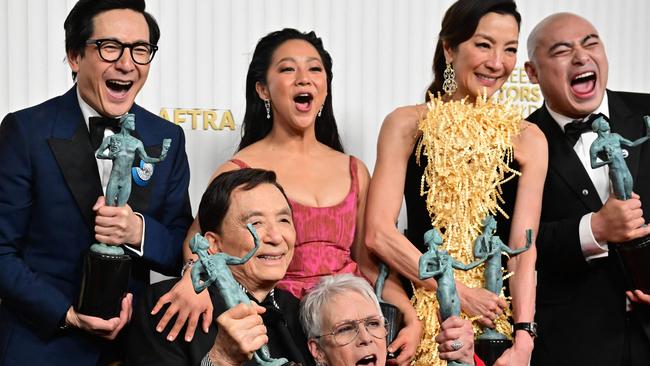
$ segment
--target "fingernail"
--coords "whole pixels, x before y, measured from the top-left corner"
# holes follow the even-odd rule
[[[173,337],[169,336],[167,338],[168,341],[173,341]]]
[[[192,338],[188,336],[189,337],[185,337],[185,341],[188,342],[189,342],[193,339]]]
[[[162,329],[161,327],[157,327],[156,329],[159,333],[160,331],[161,333]]]

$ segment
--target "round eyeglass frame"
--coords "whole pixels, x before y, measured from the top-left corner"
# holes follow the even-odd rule
[[[86,41],[86,45],[96,45],[100,58],[105,61],[113,63],[118,61],[122,56],[126,48],[129,48],[131,50],[130,54],[133,62],[139,65],[146,65],[150,63],[153,59],[159,46],[144,42],[126,43],[121,42],[113,39],[90,39]],[[120,51],[118,55],[114,59],[105,57],[102,51],[102,47],[106,42],[110,42],[120,46]],[[141,62],[137,60],[135,55],[133,51],[133,47],[145,46],[150,48],[150,54],[149,58],[147,62]]]

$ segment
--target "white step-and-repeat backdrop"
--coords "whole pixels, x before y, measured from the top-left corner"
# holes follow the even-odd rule
[[[346,149],[366,162],[372,172],[374,164],[377,135],[384,116],[397,106],[420,102],[431,77],[431,62],[441,19],[451,0],[148,0],[147,7],[161,25],[160,50],[153,62],[149,78],[137,101],[146,108],[182,126],[187,136],[187,148],[192,174],[190,191],[194,210],[212,171],[233,153],[239,138],[239,128],[244,109],[245,76],[250,57],[258,39],[270,31],[286,27],[316,31],[334,58],[333,96],[335,113]],[[65,62],[63,22],[75,0],[0,0],[0,115],[26,107],[65,92],[72,84],[69,69]],[[518,4],[523,20],[521,31],[518,65],[503,92],[518,99],[529,112],[542,104],[538,87],[529,83],[523,68],[526,57],[525,40],[530,29],[546,15],[560,11],[571,11],[590,19],[598,28],[607,47],[610,64],[609,87],[616,90],[650,92],[649,60],[650,6],[648,0],[624,0],[616,2],[605,0],[519,0]]]

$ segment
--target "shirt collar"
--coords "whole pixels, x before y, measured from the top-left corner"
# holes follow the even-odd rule
[[[265,303],[270,302],[277,310],[281,310],[275,299],[274,293],[275,289],[274,288],[272,289],[264,300],[260,302],[258,302],[255,298],[241,283],[237,282],[238,285],[243,292],[252,300],[259,303],[261,306]]]
[[[101,117],[101,115],[96,111],[87,103],[85,101],[81,96],[79,91],[79,87],[77,85],[76,92],[78,101],[87,129],[89,129],[89,119],[92,117]]]
[[[575,119],[568,117],[554,111],[546,103],[546,107],[551,116],[561,128],[564,132],[564,126],[571,122],[575,120]],[[590,114],[595,114],[600,113],[604,115],[605,117],[609,118],[608,96],[606,91],[601,102],[601,103],[597,109]],[[584,119],[588,119],[586,115]]]

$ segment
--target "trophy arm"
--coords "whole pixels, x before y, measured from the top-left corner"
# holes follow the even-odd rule
[[[432,271],[427,269],[429,262],[428,258],[425,258],[424,255],[420,257],[419,266],[419,271],[418,275],[421,280],[425,280],[439,275],[443,273],[443,269],[441,268]]]
[[[601,161],[600,163],[597,159],[597,155],[600,150],[604,150],[600,143],[595,142],[591,145],[590,150],[590,161],[592,169],[595,169],[608,164],[611,163],[611,159],[606,161]]]
[[[468,264],[464,264],[455,260],[452,260],[452,266],[453,268],[466,271],[474,268],[486,261],[488,257],[487,256],[482,258],[481,258],[472,262]]]
[[[419,271],[419,277],[421,280],[425,280],[431,278],[433,278],[441,274],[442,272],[442,270],[429,271],[425,269]]]
[[[625,145],[631,147],[635,147],[645,142],[649,139],[650,139],[650,136],[645,136],[638,139],[633,142],[625,138],[621,137],[620,136],[620,141],[621,145]]]
[[[95,153],[96,158],[103,159],[112,159],[110,155],[111,154],[106,154],[105,152],[108,147],[110,143],[110,136],[108,136],[103,139],[101,144]]]
[[[190,249],[193,253],[198,255],[200,251],[209,249],[209,244],[205,238],[199,233],[196,233],[192,238],[190,241],[189,245]]]
[[[229,265],[238,265],[243,264],[246,262],[256,253],[260,246],[259,238],[252,224],[246,224],[248,230],[253,237],[255,245],[244,257],[240,258],[232,256],[227,256],[226,263]]]
[[[157,158],[151,157],[146,153],[146,151],[143,146],[142,142],[138,142],[138,145],[136,149],[141,159],[146,163],[156,163],[160,162],[164,160],[166,156],[166,152],[163,146],[163,152],[161,153],[161,157]]]
[[[485,240],[485,236],[482,234],[474,240],[473,253],[474,257],[478,258],[482,258],[488,255],[487,251],[482,249],[488,247],[488,245],[483,245]]]
[[[504,244],[502,244],[502,250],[508,254],[508,255],[513,256],[519,254],[528,250],[532,244],[532,230],[527,228],[526,233],[526,243],[524,247],[516,248],[518,249],[513,249]]]

